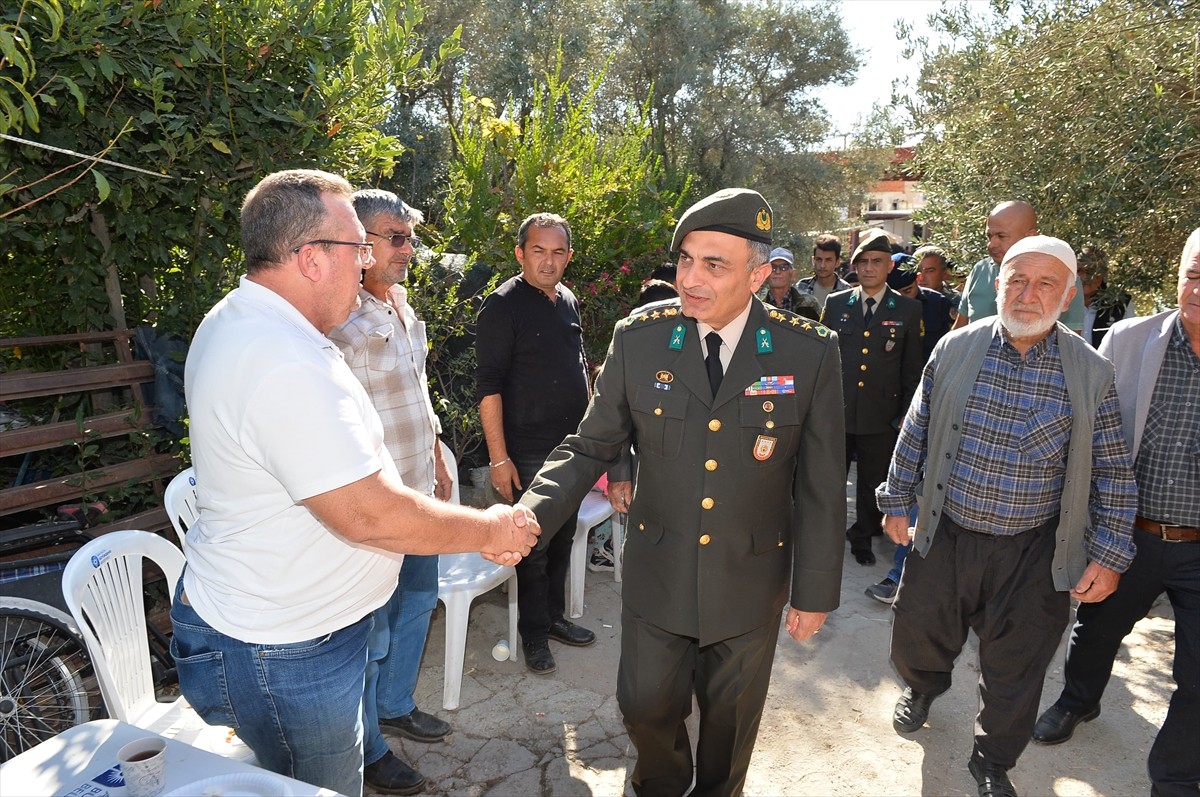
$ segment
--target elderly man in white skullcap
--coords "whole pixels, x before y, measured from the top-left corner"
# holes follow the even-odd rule
[[[1035,234],[1018,241],[1005,253],[996,282],[999,313],[946,335],[933,352],[901,429],[886,481],[875,492],[887,535],[898,544],[909,542],[908,515],[915,504],[919,510],[912,544],[896,599],[890,659],[906,685],[893,713],[893,725],[900,734],[913,734],[925,724],[932,701],[949,689],[954,662],[972,629],[980,639],[980,704],[969,768],[981,797],[1016,797],[1008,773],[1028,743],[1035,723],[1045,673],[1068,621],[1071,597],[1088,604],[1107,598],[1134,557],[1130,531],[1138,505],[1128,449],[1123,437],[1112,365],[1057,320],[1075,294],[1076,257],[1068,243]]]

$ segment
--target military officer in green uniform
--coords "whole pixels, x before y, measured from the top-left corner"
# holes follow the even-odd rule
[[[756,191],[726,188],[693,205],[679,221],[670,248],[678,254],[677,299],[650,305],[618,323],[588,411],[578,430],[553,452],[520,502],[535,511],[542,529],[555,529],[632,439],[639,455],[625,546],[621,653],[616,696],[637,755],[632,778],[635,794],[680,796],[693,784],[693,760],[685,723],[695,693],[701,713],[692,795],[739,795],[743,788],[765,699],[783,609],[786,631],[797,641],[813,636],[839,601],[845,521],[844,446],[839,352],[835,335],[815,321],[764,305],[754,295],[770,271],[771,209]]]
[[[865,234],[853,253],[851,264],[858,270],[859,286],[827,296],[821,321],[838,335],[842,361],[847,463],[852,455],[857,464],[856,521],[846,534],[857,563],[868,566],[877,563],[871,547],[872,535],[882,535],[882,516],[875,503],[874,489],[885,480],[901,422],[920,380],[924,362],[922,346],[923,314],[921,302],[903,296],[888,287],[887,276],[893,267],[891,245],[885,231],[876,229]]]

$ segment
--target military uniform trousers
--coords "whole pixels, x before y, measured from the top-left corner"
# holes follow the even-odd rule
[[[622,613],[622,644],[616,693],[626,729],[638,752],[631,785],[638,797],[679,797],[687,792],[693,778],[692,750],[685,722],[691,711],[694,691],[701,716],[696,754],[694,797],[733,797],[742,793],[768,689],[779,628],[779,618],[745,634],[701,647],[696,638],[672,634],[640,617],[625,604]]]
[[[980,706],[975,725],[974,759],[1012,768],[1030,740],[1036,720],[1046,670],[1065,631],[1070,615],[1069,593],[1056,591],[1051,573],[1058,516],[1038,527],[1011,537],[969,531],[943,515],[927,555],[912,554],[907,558],[895,606],[890,658],[900,676],[914,691],[938,696],[950,688],[953,665],[972,629],[979,636]]]

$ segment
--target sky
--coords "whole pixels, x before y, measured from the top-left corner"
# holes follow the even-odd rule
[[[826,142],[826,146],[843,146],[843,135],[850,132],[858,116],[868,111],[874,102],[886,103],[890,99],[892,82],[896,77],[909,76],[915,80],[919,72],[919,61],[904,61],[901,57],[902,44],[896,38],[895,21],[902,18],[922,27],[928,15],[940,8],[941,0],[841,0],[840,4],[843,25],[852,43],[863,51],[863,62],[852,86],[829,86],[814,93],[830,114],[834,135]]]

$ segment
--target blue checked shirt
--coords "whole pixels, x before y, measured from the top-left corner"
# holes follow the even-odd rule
[[[1029,349],[1024,359],[999,330],[991,343],[965,409],[960,447],[948,483],[943,511],[964,528],[1002,536],[1015,535],[1042,524],[1059,514],[1070,437],[1072,413],[1056,337],[1053,333]],[[1112,529],[1129,530],[1137,505],[1136,488],[1131,477],[1129,453],[1121,435],[1119,407],[1115,387],[1111,387],[1097,410],[1094,427],[1089,512],[1093,529],[1087,540],[1088,559],[1122,573],[1132,560],[1133,551],[1127,540],[1116,537]],[[933,370],[927,367],[897,442],[887,481],[877,495],[881,511],[889,515],[907,515],[914,502],[915,487],[924,472]]]
[[[1194,527],[1200,526],[1200,359],[1192,350],[1182,327],[1181,317],[1177,316],[1154,389],[1135,465],[1135,473],[1139,491],[1139,515],[1161,523]]]

